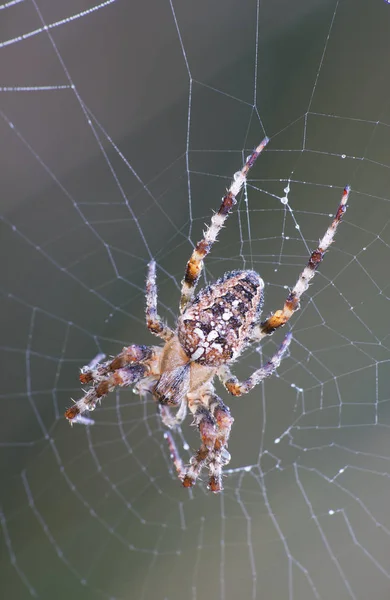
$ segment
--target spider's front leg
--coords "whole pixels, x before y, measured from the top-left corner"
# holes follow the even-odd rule
[[[204,259],[209,253],[221,229],[231,210],[236,203],[236,197],[241,190],[246,180],[247,175],[250,169],[254,164],[256,160],[267,144],[269,139],[265,138],[247,159],[243,168],[234,175],[234,179],[226,194],[223,198],[218,212],[211,219],[211,223],[204,233],[203,239],[198,242],[187,264],[184,278],[182,282],[182,287],[180,305],[181,314],[185,311],[186,307],[193,297],[194,291],[202,272]]]
[[[289,332],[285,337],[281,345],[277,351],[267,363],[264,367],[257,369],[249,378],[244,381],[240,382],[237,377],[233,375],[228,366],[224,365],[220,367],[217,374],[222,383],[231,394],[235,396],[239,396],[247,393],[266,378],[272,375],[279,366],[288,349],[293,335]]]
[[[335,216],[322,239],[320,240],[317,248],[313,251],[305,268],[300,275],[294,287],[286,299],[283,308],[274,312],[271,316],[259,325],[254,328],[254,332],[253,339],[260,340],[266,335],[270,335],[278,328],[285,325],[294,313],[300,306],[300,300],[303,294],[308,288],[310,283],[314,276],[317,269],[323,258],[325,253],[332,243],[338,227],[346,210],[350,191],[350,187],[346,186],[343,191],[342,198]]]

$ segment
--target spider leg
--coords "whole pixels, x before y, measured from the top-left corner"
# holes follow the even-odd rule
[[[146,284],[146,320],[148,329],[155,335],[166,341],[170,340],[174,334],[168,325],[163,322],[157,311],[157,297],[156,274],[156,264],[153,259],[148,266],[148,272]]]
[[[65,413],[65,417],[70,421],[85,412],[94,410],[98,401],[99,401],[117,387],[127,387],[138,382],[148,373],[149,367],[143,361],[151,362],[156,358],[159,348],[133,345],[128,347],[123,348],[122,352],[113,359],[97,365],[91,371],[86,368],[81,370],[80,379],[82,383],[91,383],[92,385],[82,398],[76,401]]]
[[[183,399],[175,415],[172,412],[168,406],[159,403],[159,409],[162,422],[167,427],[171,429],[181,425],[187,414],[187,403],[185,399]]]
[[[214,449],[211,453],[208,461],[209,477],[209,481],[208,488],[215,493],[223,490],[222,479],[222,468],[230,462],[231,457],[227,450],[227,446],[230,435],[231,428],[234,420],[230,413],[229,409],[218,396],[214,395],[211,401],[210,406],[217,425],[217,436],[214,445]]]
[[[194,249],[186,267],[185,275],[182,284],[180,307],[182,314],[192,298],[203,268],[203,260],[209,253],[221,229],[231,210],[236,203],[236,197],[241,190],[246,180],[246,176],[258,157],[269,141],[267,137],[260,144],[252,153],[248,158],[243,168],[234,175],[234,179],[226,194],[223,198],[218,212],[212,216],[210,225],[204,233],[203,239],[199,241]]]
[[[170,453],[170,457],[173,463],[177,473],[179,479],[183,479],[185,475],[185,468],[184,466],[178,450],[171,432],[165,432],[164,437],[167,441]]]
[[[184,471],[182,479],[183,486],[188,488],[194,485],[202,470],[205,465],[210,452],[213,450],[216,436],[216,423],[209,409],[203,405],[199,405],[194,414],[194,423],[192,423],[198,427],[200,433],[202,444],[196,453],[191,457],[189,466]]]
[[[251,390],[263,380],[273,374],[273,373],[279,366],[290,344],[293,335],[289,332],[285,337],[281,345],[277,351],[267,363],[266,365],[258,369],[247,379],[241,382],[232,373],[227,365],[220,367],[217,374],[222,383],[232,395],[237,396],[247,393]]]
[[[151,358],[155,348],[142,345],[132,345],[123,348],[121,352],[112,359],[102,362],[96,362],[94,361],[81,369],[79,378],[81,383],[86,384],[90,383],[95,384],[101,381],[103,377],[120,368],[128,366],[135,362],[139,362]]]
[[[350,191],[350,187],[346,186],[343,191],[342,198],[335,216],[331,224],[323,237],[319,242],[318,246],[311,255],[306,266],[300,275],[294,287],[286,299],[283,308],[275,312],[267,319],[259,325],[254,328],[252,340],[260,341],[265,335],[270,335],[277,329],[287,323],[295,311],[299,309],[301,296],[307,290],[324,255],[333,241],[338,226],[345,212]]]
[[[198,427],[202,443],[199,449],[196,453],[190,460],[190,464],[184,471],[181,477],[183,486],[188,488],[194,485],[202,470],[206,465],[209,469],[209,489],[214,492],[218,492],[222,490],[222,469],[230,460],[230,456],[226,448],[230,434],[231,427],[233,423],[233,419],[228,408],[217,395],[213,394],[205,397],[206,404],[197,405],[194,414],[194,424]]]

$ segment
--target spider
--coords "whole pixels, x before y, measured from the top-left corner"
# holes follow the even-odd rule
[[[308,288],[317,268],[330,245],[345,211],[350,189],[345,186],[336,215],[285,301],[283,308],[274,312],[264,321],[260,321],[264,292],[264,283],[258,273],[252,270],[237,270],[228,272],[214,283],[193,294],[202,272],[204,258],[208,255],[236,201],[238,195],[246,181],[247,174],[269,141],[266,137],[247,159],[245,165],[234,176],[233,182],[223,198],[219,210],[211,217],[211,223],[194,249],[187,264],[181,290],[180,313],[174,330],[159,317],[157,310],[156,264],[153,260],[149,263],[146,285],[146,320],[148,329],[165,343],[157,346],[132,345],[125,347],[117,356],[104,362],[93,363],[81,369],[80,381],[91,386],[64,414],[71,423],[84,412],[93,410],[101,399],[117,387],[133,386],[136,393],[151,393],[159,408],[163,423],[171,429],[181,424],[189,410],[200,433],[201,445],[185,467],[179,458],[171,435],[166,435],[176,470],[184,487],[189,488],[195,484],[203,468],[209,471],[208,489],[215,493],[222,490],[222,468],[231,461],[227,447],[233,420],[228,407],[216,393],[213,382],[216,375],[231,395],[239,396],[248,392],[276,370],[285,355],[291,341],[291,332],[286,335],[280,347],[266,365],[254,371],[248,379],[240,381],[232,374],[230,367],[251,343],[256,343],[286,324],[299,306],[301,296]]]

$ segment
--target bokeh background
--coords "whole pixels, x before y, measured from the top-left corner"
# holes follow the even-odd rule
[[[382,0],[224,0],[179,2],[14,0],[0,6],[1,198],[1,396],[0,589],[2,598],[157,600],[242,599],[288,600],[335,599],[384,600],[390,598],[390,392],[389,358],[390,165],[390,6]],[[203,285],[233,268],[255,268],[266,281],[266,313],[279,307],[336,210],[344,185],[352,185],[348,212],[334,242],[291,324],[294,337],[290,353],[274,376],[244,398],[231,398],[219,387],[235,418],[229,449],[233,457],[224,477],[225,492],[211,495],[203,482],[190,492],[181,488],[171,465],[163,427],[151,398],[142,399],[125,389],[110,395],[90,417],[92,424],[69,427],[62,415],[73,399],[80,397],[79,368],[100,353],[117,354],[125,343],[155,344],[144,324],[144,282],[147,262],[154,256],[158,266],[160,313],[174,326],[185,262],[236,169],[265,134],[272,140],[251,173],[251,179],[208,261]],[[247,352],[234,371],[243,377],[269,358],[285,335],[281,332]],[[188,422],[172,435],[185,462],[198,444],[198,435]]]

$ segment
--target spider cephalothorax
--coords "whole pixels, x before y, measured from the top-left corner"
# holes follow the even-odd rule
[[[235,174],[233,181],[203,238],[196,246],[188,262],[182,286],[179,316],[176,329],[172,330],[157,314],[156,262],[150,261],[146,286],[146,319],[149,330],[166,342],[161,346],[129,346],[111,360],[84,367],[80,375],[81,383],[92,385],[84,396],[65,412],[70,423],[85,411],[94,409],[98,401],[118,386],[131,386],[140,394],[151,393],[158,404],[163,423],[171,429],[182,423],[189,409],[200,432],[201,445],[186,467],[182,464],[170,433],[167,437],[172,457],[179,476],[185,488],[193,486],[204,467],[209,469],[209,489],[216,493],[222,490],[222,468],[231,460],[227,448],[233,419],[228,408],[215,392],[213,381],[216,375],[231,394],[238,396],[249,391],[278,367],[291,341],[291,333],[287,334],[278,350],[266,365],[256,370],[247,380],[241,382],[230,372],[230,366],[250,343],[257,342],[285,324],[299,307],[299,302],[324,255],[332,242],[338,225],[346,208],[350,187],[345,188],[335,217],[285,301],[283,308],[274,312],[264,322],[260,321],[263,299],[264,282],[255,271],[230,271],[194,296],[194,292],[203,268],[203,260],[210,251],[245,181],[248,172],[268,142],[266,137],[249,157],[241,170]]]

